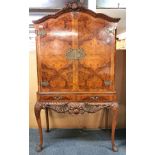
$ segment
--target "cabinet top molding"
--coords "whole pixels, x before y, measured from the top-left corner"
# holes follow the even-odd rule
[[[49,19],[53,19],[52,18],[54,19],[60,16],[65,13],[74,12],[82,12],[90,15],[96,18],[100,18],[106,20],[110,22],[115,22],[115,23],[119,22],[120,18],[113,18],[104,14],[100,13],[95,13],[94,11],[84,8],[81,4],[81,3],[79,4],[75,2],[73,2],[65,5],[67,6],[65,7],[64,8],[53,15],[49,15],[45,16],[40,19],[33,21],[31,21],[35,24],[39,24]]]

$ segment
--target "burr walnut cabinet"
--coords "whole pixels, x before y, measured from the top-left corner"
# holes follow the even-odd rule
[[[40,137],[40,143],[37,147],[37,151],[41,151],[43,142],[43,138],[40,114],[40,110],[45,109],[47,127],[47,131],[49,131],[49,125],[48,110],[51,109],[59,113],[82,114],[85,112],[94,113],[104,108],[111,109],[113,113],[112,117],[112,151],[118,151],[114,141],[116,124],[118,115],[118,105],[115,87],[115,51],[116,53],[115,45],[116,29],[119,19],[109,17],[103,14],[93,12],[93,11],[86,9],[76,3],[72,3],[60,11],[53,15],[46,16],[36,21],[33,21],[36,33],[36,46],[37,62],[38,84],[37,101],[34,108],[35,114],[39,129]]]

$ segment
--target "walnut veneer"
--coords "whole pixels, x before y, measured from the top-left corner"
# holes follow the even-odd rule
[[[112,147],[113,151],[117,151],[114,141],[115,131],[118,114],[118,105],[115,87],[115,51],[116,53],[115,44],[116,26],[119,19],[109,17],[103,14],[98,14],[75,4],[68,6],[54,15],[48,15],[34,22],[36,33],[36,37],[38,84],[37,101],[35,107],[35,113],[40,133],[40,143],[37,149],[41,152],[43,141],[40,113],[41,109],[45,109],[47,125],[47,130],[49,132],[48,109],[54,110],[60,113],[83,114],[84,112],[93,113],[104,108],[109,108],[113,111],[112,132]]]

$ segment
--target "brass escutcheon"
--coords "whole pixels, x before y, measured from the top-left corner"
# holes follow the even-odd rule
[[[85,57],[85,53],[83,49],[82,48],[74,49],[70,48],[66,53],[65,55],[68,60],[76,60],[81,59]]]

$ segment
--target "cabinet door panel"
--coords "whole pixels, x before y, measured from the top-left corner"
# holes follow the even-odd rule
[[[113,27],[114,26],[109,23],[108,22],[103,20],[97,19],[89,15],[82,13],[79,15],[78,22],[78,26],[79,36],[78,34],[79,48],[80,48],[84,49],[85,53],[85,57],[79,61],[79,89],[87,91],[105,91],[112,90],[113,80],[113,72],[114,66],[112,65],[114,60],[111,58],[114,56],[115,48],[115,44],[114,40],[115,40],[114,32],[112,32]]]
[[[66,13],[68,14],[63,15],[58,18],[54,19],[50,19],[43,23],[42,22],[42,26],[46,32],[46,35],[38,37],[39,46],[39,53],[38,51],[39,56],[40,70],[39,69],[40,75],[40,86],[41,91],[47,92],[50,91],[68,91],[72,90],[72,84],[73,78],[72,80],[73,71],[72,62],[67,60],[65,56],[67,50],[72,47],[72,18],[70,13]]]

